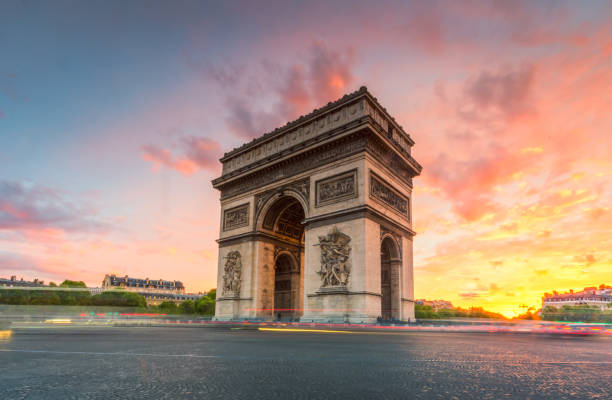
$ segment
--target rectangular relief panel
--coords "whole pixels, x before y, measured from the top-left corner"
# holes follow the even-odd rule
[[[249,202],[230,209],[224,211],[223,226],[223,230],[226,231],[246,226],[249,224]]]
[[[381,202],[403,215],[410,220],[409,209],[410,211],[409,198],[395,189],[372,171],[370,169],[370,197]]]
[[[358,194],[357,189],[357,169],[356,169],[316,181],[316,201],[315,206],[318,207],[354,198],[356,198]]]

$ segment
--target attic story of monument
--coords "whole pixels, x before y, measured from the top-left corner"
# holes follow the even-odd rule
[[[412,139],[368,90],[362,88],[225,154],[220,160],[223,164],[222,175],[213,181],[213,187],[221,192],[221,210],[216,318],[220,320],[243,319],[271,319],[313,321],[372,322],[378,319],[414,321],[413,260],[413,239],[411,202],[413,178],[421,173],[422,167],[411,155]]]

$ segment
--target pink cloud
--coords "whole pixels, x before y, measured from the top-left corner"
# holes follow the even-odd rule
[[[103,231],[107,229],[107,225],[95,219],[95,211],[88,206],[76,205],[62,197],[58,191],[36,184],[12,181],[0,181],[0,230],[24,232],[40,231],[55,232],[61,231],[80,232]]]
[[[153,169],[157,170],[161,165],[176,170],[185,175],[190,175],[196,172],[200,169],[206,169],[217,173],[219,169],[219,164],[218,160],[221,155],[221,149],[220,144],[216,141],[201,137],[191,136],[181,137],[181,148],[183,155],[175,158],[168,149],[163,149],[151,144],[143,146],[143,158],[153,163]]]
[[[534,79],[534,68],[530,65],[524,65],[518,68],[505,68],[497,72],[483,71],[475,78],[471,78],[467,81],[464,89],[465,93],[465,99],[473,102],[475,108],[473,114],[482,114],[483,112],[494,111],[498,112],[507,118],[513,118],[529,111],[531,107],[530,104],[530,94],[532,90]],[[477,117],[471,114],[471,118]]]

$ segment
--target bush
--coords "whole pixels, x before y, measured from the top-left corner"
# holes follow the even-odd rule
[[[66,280],[59,285],[60,287],[75,288],[87,288],[86,284],[82,281],[78,281]]]
[[[190,300],[185,300],[178,307],[180,312],[184,314],[194,314],[196,311],[196,309],[194,301]]]
[[[505,317],[501,314],[484,310],[482,307],[472,307],[469,309],[456,308],[452,309],[441,309],[436,312],[432,306],[428,306],[415,304],[415,317],[418,319],[435,319],[458,318],[486,318],[505,319]]]
[[[602,311],[599,307],[586,305],[576,305],[574,306],[566,305],[560,308],[548,306],[543,308],[540,313],[541,320],[556,321],[587,322],[603,322],[612,323],[612,312],[608,310]]]
[[[144,297],[137,293],[120,291],[108,291],[91,297],[90,302],[91,305],[104,306],[119,306],[142,307],[146,307],[146,301]]]

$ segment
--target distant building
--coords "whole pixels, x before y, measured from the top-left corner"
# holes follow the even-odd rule
[[[171,301],[176,303],[180,303],[186,300],[191,300],[196,301],[205,294],[193,294],[185,293],[185,287],[181,281],[169,281],[161,279],[156,280],[135,278],[127,276],[119,277],[114,274],[110,275],[106,274],[102,283],[102,291],[117,289],[121,289],[138,293],[144,297],[148,305],[158,305],[165,301]]]
[[[114,274],[110,275],[106,274],[102,284],[102,289],[115,289],[119,288],[131,291],[139,292],[145,290],[148,292],[167,293],[172,294],[184,293],[185,289],[183,283],[179,281],[168,281],[161,279],[157,280],[134,278],[128,277],[130,276],[119,277]]]
[[[454,308],[451,302],[450,301],[442,300],[432,300],[419,299],[415,300],[415,304],[426,306],[431,306],[435,312],[441,309],[452,309]]]
[[[45,286],[43,281],[36,278],[34,281],[25,281],[22,277],[19,281],[14,275],[8,279],[4,278],[0,278],[0,286],[5,288],[10,287],[41,287]]]
[[[578,292],[571,290],[569,292],[561,293],[553,292],[552,294],[548,293],[545,293],[542,299],[542,306],[545,307],[549,306],[559,308],[565,305],[575,306],[576,305],[583,305],[596,306],[603,310],[607,308],[609,304],[612,304],[612,287],[601,285],[599,288],[595,287],[588,287]]]

